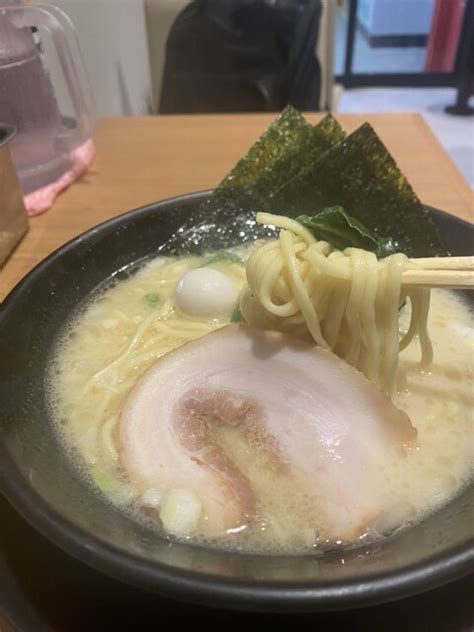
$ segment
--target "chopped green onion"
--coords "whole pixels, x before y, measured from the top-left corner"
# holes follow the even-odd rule
[[[228,252],[224,252],[222,253],[218,253],[214,255],[204,263],[202,267],[218,264],[224,263],[233,264],[237,264],[244,267],[245,263],[244,260],[240,257],[232,253]]]
[[[232,313],[230,318],[230,322],[233,323],[238,323],[245,322],[245,320],[240,309],[240,306],[237,306]]]
[[[95,482],[101,491],[105,494],[109,494],[115,490],[116,484],[114,478],[101,469],[95,468],[93,473],[93,477]]]
[[[150,292],[152,293],[147,293],[144,297],[144,299],[148,305],[153,307],[157,305],[160,301],[160,296],[159,294],[155,292]]]

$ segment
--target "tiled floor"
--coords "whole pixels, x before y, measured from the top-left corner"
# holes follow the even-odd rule
[[[474,117],[464,117],[449,115],[444,112],[444,107],[455,102],[455,93],[454,89],[412,88],[363,88],[343,91],[337,107],[337,112],[411,112],[416,111],[421,113],[470,186],[474,188]],[[474,97],[470,105],[474,105]]]

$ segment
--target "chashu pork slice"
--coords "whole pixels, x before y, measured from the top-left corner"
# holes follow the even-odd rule
[[[212,424],[233,424],[247,433],[264,437],[267,447],[284,466],[290,470],[297,486],[302,486],[318,505],[320,537],[333,541],[352,540],[367,531],[386,509],[381,473],[390,461],[404,458],[406,445],[417,436],[407,416],[359,372],[332,353],[281,333],[230,325],[174,350],[156,362],[142,377],[124,402],[119,421],[118,444],[121,463],[138,492],[153,488],[164,491],[183,487],[197,495],[203,507],[198,532],[208,535],[218,535],[251,521],[258,500],[245,472],[239,470],[213,438]]]

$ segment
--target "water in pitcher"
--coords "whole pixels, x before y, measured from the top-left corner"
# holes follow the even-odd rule
[[[87,139],[92,130],[92,115],[85,106],[84,87],[78,79],[78,71],[71,54],[74,36],[73,26],[65,14],[55,7],[24,5],[15,0],[0,0],[0,122],[13,125],[17,131],[10,148],[23,193],[27,194],[58,180],[70,167],[70,152]],[[68,126],[61,116],[53,87],[37,35],[37,25],[52,37],[68,88],[74,92],[75,117]],[[80,130],[75,127],[80,117],[82,122]]]
[[[26,194],[57,179],[67,168],[68,157],[55,146],[56,139],[62,126],[58,108],[51,83],[45,70],[31,30],[27,28],[18,29],[12,25],[8,17],[2,14],[0,6],[0,121],[14,125],[18,131],[11,144],[11,152],[22,186],[23,193]]]

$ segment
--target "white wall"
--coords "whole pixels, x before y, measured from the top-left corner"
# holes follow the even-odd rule
[[[73,21],[77,32],[98,115],[103,116],[148,114],[151,110],[151,81],[143,0],[50,0],[50,2],[64,10]],[[39,4],[42,0],[33,0],[32,4]]]

